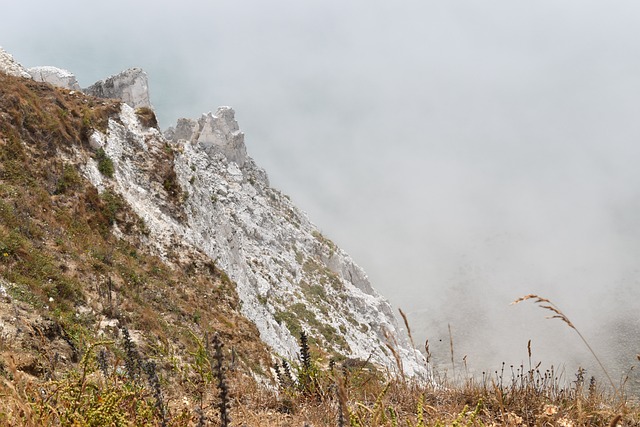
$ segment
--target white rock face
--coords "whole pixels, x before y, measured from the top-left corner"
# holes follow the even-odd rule
[[[31,78],[31,76],[23,66],[14,60],[13,56],[0,47],[0,72],[10,75],[18,77]]]
[[[132,68],[121,72],[104,80],[100,80],[84,90],[87,94],[103,98],[113,98],[120,99],[128,105],[135,109],[142,107],[151,107],[148,85],[148,78],[146,72],[139,68]]]
[[[205,114],[198,120],[182,119],[163,136],[157,129],[143,126],[134,112],[137,107],[151,107],[146,72],[133,68],[94,84],[83,91],[94,96],[120,99],[124,102],[117,120],[110,120],[105,134],[96,131],[89,139],[92,149],[103,148],[114,164],[114,178],[108,179],[100,175],[95,158],[86,156],[82,172],[100,192],[109,187],[120,193],[143,220],[149,232],[145,242],[151,250],[169,262],[184,253],[180,248],[195,247],[205,253],[236,282],[243,314],[255,323],[264,341],[282,356],[295,360],[297,353],[299,332],[305,330],[326,349],[363,360],[370,359],[395,371],[397,360],[385,344],[392,345],[400,357],[405,374],[427,377],[428,373],[421,354],[410,346],[405,332],[399,328],[390,304],[373,289],[364,271],[343,251],[323,236],[315,226],[285,195],[270,187],[266,173],[247,155],[244,139],[230,107],[221,107],[213,114]],[[52,67],[31,68],[36,79],[72,89],[78,84],[71,73]],[[169,197],[157,172],[171,166],[184,195],[180,202]],[[0,72],[31,78],[30,74],[0,47]],[[174,165],[160,164],[167,161],[166,148],[172,148]]]
[[[392,343],[402,359],[405,374],[427,376],[423,361],[398,326],[389,303],[373,290],[366,275],[347,254],[326,238],[288,198],[269,186],[267,176],[246,153],[243,140],[231,109],[223,107],[214,115],[206,114],[199,121],[182,119],[175,128],[166,133],[168,140],[155,129],[142,127],[130,106],[123,105],[119,120],[110,121],[107,134],[94,136],[115,163],[114,186],[143,219],[150,232],[148,242],[155,252],[167,259],[179,255],[181,245],[196,247],[204,252],[236,282],[243,314],[256,324],[264,341],[276,352],[285,357],[296,359],[299,330],[305,330],[326,348],[347,356],[371,360],[394,370],[397,362],[384,343]],[[173,148],[174,168],[179,184],[188,197],[183,202],[181,219],[171,214],[162,187],[149,176],[154,167],[149,161],[168,144]],[[84,174],[100,189],[105,185],[92,160],[88,159]]]
[[[193,144],[197,143],[201,148],[213,156],[218,152],[223,154],[229,162],[235,162],[240,168],[244,165],[247,158],[246,147],[244,143],[244,134],[240,131],[235,117],[235,113],[233,109],[229,107],[219,107],[214,116],[211,112],[203,115],[198,121],[187,119],[179,119],[175,128],[171,128],[165,133],[165,137],[175,142],[182,140],[187,141]]]
[[[27,70],[30,75],[35,81],[46,82],[58,87],[74,90],[81,90],[76,78],[71,72],[63,69],[51,66],[39,66],[30,68]]]

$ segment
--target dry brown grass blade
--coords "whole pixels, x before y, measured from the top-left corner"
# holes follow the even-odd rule
[[[426,339],[425,344],[425,349],[426,363],[429,364],[430,362],[431,357],[431,353],[428,339]],[[638,355],[640,361],[640,354],[639,356]]]
[[[621,415],[617,415],[611,422],[609,425],[609,427],[616,427],[619,423],[621,421],[622,417]]]
[[[404,382],[406,379],[404,369],[401,357],[396,350],[397,342],[394,336],[390,334],[387,330],[384,330],[384,334],[387,341],[385,345],[391,352],[394,357],[398,369],[402,379]],[[392,345],[390,341],[394,342]]]
[[[512,305],[517,304],[523,301],[524,301],[531,299],[535,299],[536,301],[534,302],[539,303],[543,302],[550,303],[550,301],[535,294],[529,294],[524,296],[517,299],[511,303]]]
[[[406,316],[406,315],[400,307],[399,309],[398,309],[403,320],[405,326],[407,330],[408,335],[417,362],[420,363],[420,361],[416,353],[416,348],[409,324],[408,320]]]
[[[455,377],[455,370],[454,355],[454,351],[453,338],[450,324],[448,324],[448,328],[450,345],[450,351],[451,361],[454,375]]]
[[[553,303],[548,299],[539,296],[535,294],[528,294],[513,301],[510,305],[514,305],[524,301],[533,299],[535,304],[544,309],[550,311],[555,314],[546,318],[551,319],[559,319],[562,321],[575,331],[586,346],[603,371],[616,394],[618,390],[606,369],[590,345],[581,333],[561,310]]]

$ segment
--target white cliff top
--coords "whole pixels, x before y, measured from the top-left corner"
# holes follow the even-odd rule
[[[18,77],[31,78],[30,74],[27,71],[21,64],[14,60],[13,56],[0,47],[0,72],[10,75]]]
[[[31,77],[36,81],[45,82],[60,87],[73,90],[79,90],[81,89],[74,74],[67,70],[51,66],[38,66],[36,67],[32,67],[27,70]]]

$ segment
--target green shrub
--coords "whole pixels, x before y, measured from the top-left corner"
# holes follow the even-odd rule
[[[99,148],[96,153],[95,158],[98,163],[98,169],[101,173],[103,175],[109,178],[112,178],[114,174],[114,165],[111,159],[102,148]]]

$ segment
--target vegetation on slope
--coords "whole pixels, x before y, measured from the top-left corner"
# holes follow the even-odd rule
[[[157,425],[250,425],[428,426],[555,425],[561,426],[614,425],[622,418],[623,425],[640,425],[639,408],[627,401],[623,393],[610,394],[579,370],[574,378],[561,378],[553,369],[543,370],[530,359],[528,366],[501,368],[478,379],[435,374],[431,381],[419,384],[403,378],[400,372],[383,372],[364,360],[332,360],[300,330],[300,360],[275,362],[261,343],[255,326],[239,313],[240,303],[233,283],[206,257],[191,248],[179,248],[180,256],[162,261],[143,244],[148,238],[145,224],[108,185],[114,169],[105,153],[91,149],[88,139],[93,129],[106,129],[108,118],[115,118],[120,103],[0,74],[0,425],[92,425],[96,426]],[[169,203],[179,203],[180,190],[171,178],[171,151],[152,159],[158,163],[158,188],[164,188]],[[97,159],[107,188],[101,194],[80,175],[79,166],[83,158]],[[152,111],[138,112],[145,126],[156,126]]]
[[[145,360],[156,361],[163,384],[180,394],[195,373],[189,370],[193,352],[206,335],[219,334],[239,371],[246,375],[268,372],[270,359],[254,325],[239,313],[240,303],[233,283],[207,257],[191,248],[179,248],[181,256],[165,261],[151,254],[142,243],[148,237],[144,223],[109,186],[101,194],[80,175],[78,158],[97,157],[105,161],[105,155],[90,149],[88,139],[94,129],[105,129],[109,118],[113,118],[119,110],[118,101],[98,99],[27,80],[0,74],[0,273],[3,298],[0,302],[1,335],[0,362],[5,375],[4,386],[11,388],[16,374],[25,381],[50,380],[88,369],[97,342],[121,342],[122,328],[130,331]],[[123,360],[119,347],[105,344],[98,349],[112,353],[113,360]],[[0,417],[16,414],[3,406],[8,400],[0,399]],[[171,153],[166,153],[167,158],[155,161],[170,163]],[[115,226],[124,237],[118,238],[112,232]],[[159,164],[158,170],[168,169],[166,164]],[[25,395],[27,402],[36,396]],[[157,180],[167,179],[160,173]],[[103,173],[108,179],[108,167]]]

